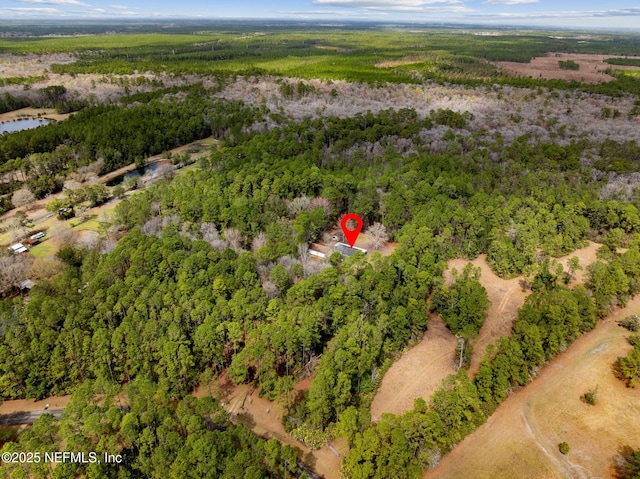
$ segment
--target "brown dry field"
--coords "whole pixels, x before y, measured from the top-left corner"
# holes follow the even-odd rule
[[[70,114],[59,114],[55,109],[45,108],[34,108],[28,107],[1,114],[0,115],[0,123],[17,120],[17,119],[34,118],[38,118],[38,114],[42,118],[58,121],[61,121],[69,117]]]
[[[232,419],[243,424],[248,427],[256,434],[264,438],[274,438],[285,444],[289,445],[298,451],[299,458],[326,479],[338,479],[342,477],[340,474],[341,460],[327,445],[313,451],[291,437],[285,430],[282,424],[283,408],[281,404],[259,397],[258,391],[249,385],[234,386],[225,376],[219,380],[215,381],[210,388],[201,387],[193,395],[199,397],[209,394],[219,398]],[[332,441],[331,445],[342,454],[346,454],[344,441]]]
[[[419,344],[405,352],[387,371],[371,405],[371,415],[373,421],[378,421],[383,413],[401,414],[413,409],[414,399],[421,397],[428,401],[430,396],[440,385],[441,381],[450,374],[455,374],[454,359],[457,341],[454,335],[449,331],[444,322],[439,316],[431,314],[429,319],[428,328]]]
[[[543,478],[547,479],[574,478],[614,478],[613,464],[623,447],[640,448],[640,390],[625,388],[624,383],[614,377],[611,366],[617,357],[626,354],[630,347],[625,339],[630,333],[615,323],[629,314],[640,313],[640,296],[623,309],[619,309],[598,324],[595,330],[582,336],[566,351],[548,363],[534,381],[511,396],[498,408],[485,424],[458,444],[455,449],[443,458],[436,469],[423,473],[423,479],[474,478]],[[598,403],[593,407],[580,401],[581,395],[597,385],[599,389]],[[558,443],[567,441],[572,450],[565,457],[558,451]]]
[[[615,78],[603,72],[608,68],[637,70],[637,67],[610,65],[602,61],[608,58],[616,57],[616,55],[584,54],[550,53],[545,56],[532,58],[530,63],[504,62],[495,62],[493,63],[508,75],[550,79],[573,80],[593,84],[611,81]],[[570,70],[561,70],[557,62],[562,61],[572,60],[580,65],[580,69],[576,71]],[[639,59],[639,57],[627,57]]]

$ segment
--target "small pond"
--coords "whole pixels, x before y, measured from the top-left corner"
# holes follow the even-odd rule
[[[27,119],[19,119],[2,123],[0,123],[0,134],[16,132],[22,130],[34,128],[45,125],[50,123],[50,120],[44,119],[29,118]]]
[[[166,160],[161,160],[149,164],[143,167],[136,169],[115,177],[106,183],[107,186],[111,187],[123,184],[127,179],[132,178],[136,178],[145,176],[149,177],[153,177],[153,173],[157,170],[159,166],[163,164],[170,163]]]

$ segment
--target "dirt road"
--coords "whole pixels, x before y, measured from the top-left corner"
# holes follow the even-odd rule
[[[0,415],[0,427],[16,425],[24,425],[33,424],[42,414],[52,414],[56,419],[60,420],[64,409],[57,409],[53,410],[46,410],[26,412],[18,412],[10,414],[6,414]]]
[[[193,395],[198,396],[213,394],[221,400],[225,409],[230,413],[231,418],[249,428],[256,434],[264,438],[274,438],[285,444],[289,445],[298,451],[298,458],[326,479],[340,479],[341,458],[330,448],[332,447],[340,454],[346,454],[344,441],[334,441],[317,450],[311,450],[291,437],[285,430],[282,421],[284,412],[281,404],[259,397],[258,391],[249,385],[234,386],[224,377],[212,388],[202,387]]]

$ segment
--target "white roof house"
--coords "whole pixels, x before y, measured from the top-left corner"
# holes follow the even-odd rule
[[[21,243],[17,243],[9,247],[10,250],[14,252],[14,254],[17,254],[22,253],[28,251],[28,248],[26,247]]]

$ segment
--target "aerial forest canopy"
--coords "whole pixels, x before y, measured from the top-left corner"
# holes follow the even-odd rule
[[[231,421],[216,399],[191,397],[196,388],[218,374],[237,384],[253,384],[262,395],[285,404],[284,428],[295,439],[314,449],[339,436],[350,445],[341,470],[347,478],[415,478],[484,422],[510,393],[530,382],[541,367],[640,290],[640,196],[634,186],[640,172],[637,119],[638,79],[620,74],[609,86],[504,77],[484,60],[525,60],[553,50],[608,51],[605,40],[587,45],[535,36],[516,39],[526,46],[517,55],[498,48],[512,36],[487,40],[462,36],[466,55],[448,46],[449,33],[432,33],[432,52],[396,33],[371,34],[336,31],[322,43],[311,34],[283,33],[236,38],[237,34],[157,35],[88,37],[84,49],[74,39],[0,40],[6,51],[78,52],[77,61],[51,66],[54,74],[118,74],[162,68],[174,84],[118,85],[119,98],[82,107],[65,121],[0,137],[4,195],[26,185],[38,199],[61,190],[65,180],[87,165],[99,165],[101,174],[206,137],[217,139],[210,153],[173,179],[164,178],[118,202],[110,218],[101,220],[109,237],[96,249],[64,244],[56,256],[65,266],[57,276],[34,285],[29,294],[0,301],[0,397],[5,400],[75,394],[60,423],[45,415],[3,451],[66,447],[126,455],[127,463],[120,476],[112,469],[90,465],[60,467],[59,477],[185,477],[188,471],[215,471],[216,477],[276,477],[299,473],[294,450],[274,440],[262,441]],[[436,312],[459,339],[472,341],[480,332],[490,304],[478,270],[468,267],[445,275],[448,260],[482,255],[500,278],[523,276],[523,286],[531,291],[513,324],[512,334],[491,345],[472,380],[464,368],[447,378],[429,400],[417,399],[411,411],[372,422],[369,407],[384,375],[401,351],[417,342],[429,326],[429,312]],[[336,252],[319,262],[308,249],[334,233],[342,215],[356,212],[367,229],[375,225],[394,242],[387,250],[343,256]],[[589,240],[602,243],[597,260],[586,269],[584,284],[573,285],[553,261],[586,245]],[[368,40],[391,45],[377,60],[410,59],[391,68],[370,66],[374,53],[362,47]],[[618,363],[622,378],[637,382],[637,343],[635,350]],[[11,465],[26,475],[46,477],[38,467]],[[21,107],[18,94],[4,99],[7,108]],[[312,384],[302,392],[293,386],[307,376]],[[625,55],[634,44],[620,40],[618,54]],[[289,59],[293,53],[319,61],[306,63]],[[275,52],[269,49],[284,38],[288,43]],[[332,81],[327,57],[337,63]],[[221,459],[200,464],[200,455]]]

